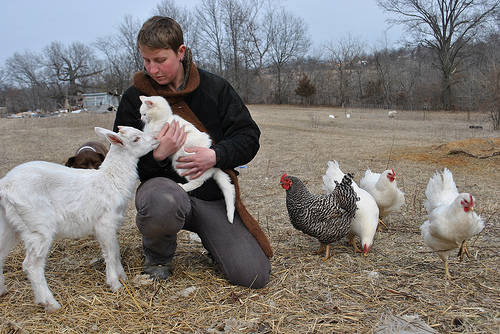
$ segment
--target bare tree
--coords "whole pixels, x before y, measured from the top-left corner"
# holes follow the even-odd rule
[[[0,67],[0,87],[4,85],[6,83],[7,79],[8,75],[7,77],[7,71],[2,67]]]
[[[39,55],[27,50],[23,53],[15,52],[12,57],[6,58],[6,66],[10,69],[9,74],[10,79],[17,83],[19,87],[26,88],[43,85],[44,80],[43,75],[42,59]]]
[[[444,109],[450,109],[452,104],[452,86],[454,82],[454,77],[467,56],[463,51],[464,46],[476,37],[478,32],[492,15],[500,6],[500,0],[377,0],[380,6],[388,12],[396,13],[399,17],[391,20],[392,23],[403,24],[415,37],[417,42],[425,45],[435,51],[438,60],[435,65],[441,70],[442,79],[441,99]]]
[[[226,70],[227,68],[226,77],[232,82],[238,92],[242,89],[242,76],[240,72],[243,60],[243,46],[245,39],[246,31],[245,26],[245,22],[249,20],[250,10],[251,6],[246,6],[245,1],[231,0],[222,0],[221,2],[223,7],[225,32],[227,37],[228,49],[226,60],[227,62]]]
[[[374,51],[374,64],[377,78],[377,82],[380,87],[381,96],[384,104],[388,106],[393,103],[391,97],[395,94],[396,76],[396,72],[395,74],[396,67],[393,65],[395,61],[395,55],[388,48],[383,48],[383,49]]]
[[[227,71],[226,75],[238,91],[243,95],[243,99],[247,99],[250,89],[251,82],[250,77],[250,72],[252,72],[256,62],[253,58],[254,54],[251,50],[255,47],[263,47],[260,43],[263,37],[258,35],[264,31],[256,27],[260,23],[259,16],[263,7],[266,2],[273,2],[268,0],[221,0],[223,6],[225,31],[226,35],[227,47],[226,67]],[[265,48],[267,53],[268,44]],[[263,49],[258,50],[263,52]]]
[[[336,75],[336,81],[338,84],[338,102],[342,106],[349,102],[350,95],[353,82],[353,76],[356,72],[356,67],[361,67],[361,57],[365,44],[357,38],[353,37],[349,34],[347,37],[339,39],[337,42],[330,42],[326,47],[329,53],[330,62]]]
[[[170,17],[177,21],[181,26],[183,30],[184,38],[184,42],[186,46],[190,47],[193,53],[195,58],[197,57],[198,47],[198,25],[194,15],[192,11],[188,9],[186,5],[182,6],[178,5],[172,0],[162,0],[156,7],[155,14],[158,15]]]
[[[480,109],[489,111],[491,118],[494,130],[500,130],[500,35],[493,35],[486,41],[485,50],[482,54],[475,58],[474,66],[469,69],[466,79],[459,87],[462,91],[462,97],[468,105],[468,110],[473,110]]]
[[[103,71],[99,63],[96,58],[92,49],[86,45],[78,42],[73,43],[68,47],[64,47],[63,43],[53,42],[48,46],[44,48],[44,63],[53,84],[64,83],[68,85],[67,94],[67,98],[71,98],[76,105],[77,94],[83,91],[81,80],[99,74]]]
[[[134,72],[138,70],[137,66],[134,61],[131,61],[129,52],[118,39],[113,36],[108,37],[99,38],[93,45],[104,54],[106,58],[104,61],[103,71],[101,74],[102,82],[98,84],[106,91],[122,94],[129,86]]]
[[[271,43],[272,33],[271,17],[274,10],[274,1],[271,0],[269,5],[262,17],[257,17],[257,11],[252,18],[246,22],[247,38],[244,52],[245,58],[251,65],[254,70],[258,82],[257,87],[257,93],[256,100],[261,103],[265,103],[266,99],[264,95],[264,82],[262,73]]]
[[[276,70],[277,76],[276,95],[277,99],[277,103],[281,104],[285,102],[284,96],[282,71],[284,66],[292,60],[298,58],[304,57],[310,44],[309,36],[307,34],[307,26],[303,19],[282,8],[279,12],[275,12],[270,18],[271,22],[271,46],[270,50],[271,60]]]
[[[123,49],[124,47],[126,57],[128,62],[130,62],[134,69],[137,71],[141,70],[143,67],[143,63],[142,58],[137,48],[137,36],[140,29],[142,25],[137,19],[133,19],[131,15],[125,15],[123,22],[118,26],[118,34],[117,39]]]
[[[206,54],[206,58],[212,60],[207,62],[207,68],[210,62],[217,64],[212,69],[217,75],[223,75],[224,71],[224,62],[223,45],[225,41],[225,38],[223,30],[223,15],[219,0],[201,0],[200,5],[197,5],[197,21],[200,28],[200,43],[204,45]]]
[[[6,58],[6,65],[9,69],[8,78],[20,88],[25,100],[28,102],[27,108],[35,110],[42,107],[38,93],[46,87],[41,56],[27,50],[23,54],[15,52],[12,57]]]

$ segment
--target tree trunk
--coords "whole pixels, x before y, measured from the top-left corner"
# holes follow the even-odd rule
[[[452,102],[452,90],[451,83],[452,79],[448,76],[443,78],[442,83],[442,92],[441,94],[442,106],[444,110],[451,110]]]

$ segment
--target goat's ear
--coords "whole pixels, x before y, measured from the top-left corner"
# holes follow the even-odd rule
[[[106,134],[106,139],[113,145],[117,145],[124,146],[124,144],[122,138],[117,134],[113,132]]]
[[[110,130],[103,128],[99,127],[95,127],[95,131],[99,136],[108,140],[111,144],[115,145],[119,145],[123,146],[124,145],[122,140],[118,135],[118,134]]]
[[[107,138],[107,134],[111,133],[115,134],[117,134],[112,131],[101,127],[95,127],[95,129],[94,129],[97,135],[101,137],[106,139]]]

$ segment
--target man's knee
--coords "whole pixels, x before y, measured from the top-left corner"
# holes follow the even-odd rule
[[[135,202],[137,211],[136,220],[136,224],[143,235],[152,238],[162,235],[167,235],[176,234],[183,226],[187,215],[190,209],[190,201],[188,196],[181,187],[172,181],[164,178],[155,178],[142,183],[137,190]]]
[[[232,284],[237,285],[253,288],[257,289],[265,287],[269,281],[270,276],[271,272],[271,266],[270,261],[267,257],[258,262],[242,263],[234,267],[226,273],[228,281]]]

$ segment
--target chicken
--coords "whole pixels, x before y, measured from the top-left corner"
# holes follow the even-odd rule
[[[282,174],[280,185],[286,190],[286,205],[291,224],[298,230],[319,240],[321,246],[317,254],[320,254],[326,250],[325,260],[330,257],[330,249],[329,244],[333,242],[341,239],[349,233],[351,221],[355,215],[357,206],[356,203],[358,199],[351,185],[352,181],[352,174],[347,174],[339,183],[338,181],[330,195],[321,195],[311,194],[301,180],[295,177]]]
[[[360,187],[370,193],[375,200],[379,208],[379,218],[381,223],[385,226],[385,224],[381,221],[388,216],[392,212],[399,209],[404,204],[405,200],[404,193],[397,186],[396,176],[394,170],[387,170],[382,173],[375,173],[368,169],[367,170],[364,177],[360,181]]]
[[[357,204],[357,209],[356,214],[352,221],[350,230],[347,237],[349,242],[354,248],[354,252],[360,252],[356,244],[355,237],[358,236],[360,240],[363,254],[366,257],[373,243],[374,237],[378,227],[379,210],[375,199],[366,191],[358,187],[358,185],[353,181],[352,186],[360,200]],[[335,182],[339,182],[344,177],[344,173],[341,170],[337,161],[333,160],[328,162],[328,168],[323,178],[323,187],[329,195],[332,192],[335,186]]]
[[[475,199],[471,194],[458,192],[452,173],[446,167],[441,174],[437,173],[430,179],[425,192],[427,198],[423,203],[428,213],[428,218],[420,227],[422,237],[426,245],[439,255],[444,263],[446,278],[452,278],[449,272],[448,263],[448,258],[451,252],[456,249],[460,249],[458,255],[461,261],[465,253],[470,258],[466,245],[466,241],[473,236],[481,232],[484,227],[484,222],[481,217],[474,212]]]

